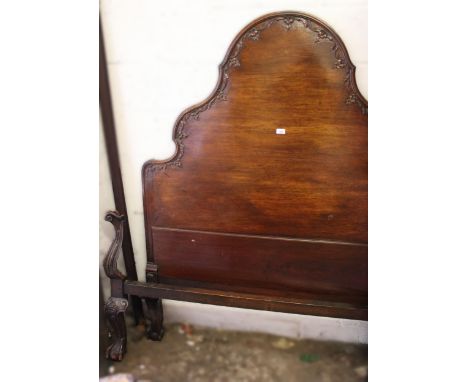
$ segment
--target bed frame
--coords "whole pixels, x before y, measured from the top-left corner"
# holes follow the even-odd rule
[[[173,138],[177,148],[174,155],[166,161],[150,160],[142,168],[144,211],[147,252],[146,282],[130,281],[117,269],[117,259],[123,236],[125,216],[115,212],[108,213],[105,218],[115,226],[116,236],[104,263],[106,274],[111,279],[112,295],[104,307],[113,343],[107,348],[107,357],[120,361],[126,350],[126,333],[124,316],[129,295],[146,299],[147,338],[159,341],[163,335],[163,312],[161,299],[166,299],[321,316],[367,320],[367,102],[358,90],[355,79],[355,68],[340,37],[325,23],[312,16],[295,12],[280,12],[259,18],[243,29],[232,43],[219,69],[219,79],[215,89],[206,100],[184,111],[175,122]]]

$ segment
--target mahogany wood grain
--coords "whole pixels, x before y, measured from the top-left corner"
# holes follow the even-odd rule
[[[129,295],[136,295],[155,299],[160,298],[207,304],[220,305],[262,310],[301,314],[305,314],[362,320],[367,320],[368,313],[366,307],[345,303],[335,302],[323,300],[291,298],[282,298],[267,296],[261,294],[229,292],[210,289],[205,289],[171,285],[160,283],[145,283],[134,281],[127,281],[125,284],[125,292]]]
[[[192,285],[199,285],[200,282],[225,285],[232,289],[238,286],[276,290],[285,290],[297,292],[314,292],[348,294],[363,296],[367,295],[367,246],[360,244],[295,239],[252,235],[226,234],[207,232],[165,229],[153,227],[153,247],[157,257],[160,280],[180,284],[183,280],[187,286],[192,281],[196,281]]]
[[[335,301],[346,300],[352,295],[361,302],[359,309],[364,309],[367,296],[367,102],[356,87],[355,69],[339,36],[328,26],[314,17],[293,12],[266,15],[248,25],[233,41],[219,70],[220,76],[216,88],[207,100],[183,112],[176,121],[173,134],[177,149],[173,157],[165,161],[149,160],[143,167],[144,204],[149,274],[157,272],[156,279],[185,288],[198,285],[219,285],[253,294],[265,288],[269,299],[284,295],[304,301],[304,294],[335,294]],[[255,299],[221,297],[202,292],[202,302],[231,304],[245,307],[270,308],[270,302],[261,302],[260,296]],[[315,314],[316,310],[299,302],[289,305],[283,302],[275,307],[291,311]],[[325,310],[328,315],[345,317],[345,310],[334,310],[334,305]],[[185,291],[177,298],[187,298]],[[154,297],[168,297],[155,293]]]

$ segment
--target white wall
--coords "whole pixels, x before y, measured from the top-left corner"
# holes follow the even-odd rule
[[[278,0],[243,0],[231,1],[209,0],[202,1],[176,0],[165,2],[150,0],[101,0],[101,10],[123,177],[138,276],[143,280],[146,260],[141,181],[141,166],[148,159],[166,159],[176,150],[171,138],[174,121],[182,110],[206,98],[212,91],[217,81],[218,65],[222,60],[231,41],[244,26],[263,14],[285,10],[301,11],[319,17],[334,28],[343,40],[357,69],[357,82],[363,95],[367,98],[367,1],[353,0],[292,1]],[[363,322],[235,309],[177,302],[165,301],[166,321],[186,321],[220,327],[274,332],[292,336],[313,337],[360,342],[367,342],[367,323]],[[111,208],[113,203],[108,174],[104,174],[106,165],[101,144],[101,195],[100,220],[107,207]],[[111,229],[102,227],[104,222],[101,226],[101,253],[105,252],[113,234]]]

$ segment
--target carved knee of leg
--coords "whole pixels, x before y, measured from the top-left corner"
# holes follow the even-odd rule
[[[125,321],[125,312],[128,306],[128,301],[123,298],[110,297],[106,302],[104,311],[111,339],[111,343],[106,352],[106,357],[115,361],[121,361],[125,353],[126,353],[127,337]]]

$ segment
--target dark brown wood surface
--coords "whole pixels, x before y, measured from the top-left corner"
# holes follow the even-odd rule
[[[270,293],[275,290],[285,290],[290,292],[303,293],[321,291],[325,293],[334,293],[359,296],[365,296],[367,292],[367,246],[360,244],[355,244],[251,235],[225,234],[206,232],[153,228],[154,250],[157,255],[158,266],[161,270],[159,277],[160,281],[178,283],[196,280],[206,283],[229,285],[229,289],[235,290],[236,286],[268,289]]]
[[[341,40],[331,28],[311,16],[292,12],[264,16],[248,25],[233,41],[222,64],[218,84],[208,99],[182,113],[173,128],[177,151],[168,161],[149,160],[143,167],[144,202],[149,274],[157,272],[156,279],[167,284],[242,292],[307,300],[308,295],[332,295],[335,301],[358,301],[361,308],[366,307],[367,295],[367,103],[358,90],[355,81],[355,69]],[[326,314],[338,316],[331,308]],[[285,134],[277,134],[278,129],[284,129]],[[211,302],[207,292],[205,302]],[[300,312],[300,302],[295,311]]]
[[[104,132],[106,148],[112,184],[115,206],[117,211],[127,217],[127,210],[121,172],[116,133],[115,128],[109,79],[107,68],[107,64],[101,20],[99,21],[99,53],[100,67],[99,78],[99,90],[100,108],[103,128]],[[130,231],[127,219],[125,223],[127,228],[124,232],[122,247],[123,256],[128,280],[137,280],[137,275]],[[138,323],[143,314],[142,305],[141,301],[137,296],[133,296],[131,305],[135,320],[135,323]]]
[[[136,281],[127,281],[125,284],[125,293],[153,299],[160,298],[198,303],[230,306],[244,308],[321,316],[326,316],[362,320],[367,320],[368,316],[367,308],[362,304],[356,304],[345,302],[330,301],[322,296],[316,295],[311,295],[306,299],[302,298],[278,296],[271,296],[263,294],[258,294],[251,291],[247,293],[219,290],[211,288],[207,289],[174,285],[159,283],[144,283]]]

